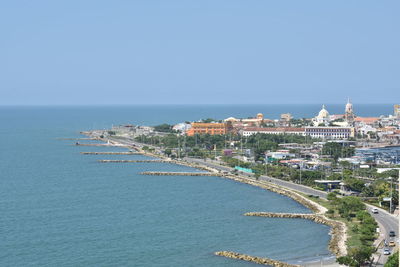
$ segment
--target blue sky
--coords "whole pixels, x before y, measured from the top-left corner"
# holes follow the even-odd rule
[[[349,97],[356,103],[392,103],[400,101],[400,15],[400,1],[340,0],[331,1],[214,0],[191,1],[185,0],[95,1],[41,1],[15,1],[0,1],[0,105],[87,104],[132,104],[223,103],[227,104],[276,103],[343,103]]]

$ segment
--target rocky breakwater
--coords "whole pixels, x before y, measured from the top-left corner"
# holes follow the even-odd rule
[[[214,173],[204,172],[170,172],[152,171],[146,171],[139,174],[143,175],[162,176],[215,176],[215,174]]]
[[[191,163],[186,161],[178,160],[172,160],[172,159],[168,162],[175,164],[189,167],[194,168],[200,170],[202,170],[213,173],[213,176],[219,176],[219,172],[216,170],[212,168],[206,166],[200,165],[196,163]]]
[[[282,213],[260,212],[250,212],[243,215],[248,216],[256,216],[274,218],[295,218],[306,219],[314,221],[314,222],[327,225],[331,227],[331,239],[329,245],[329,250],[333,252],[338,257],[346,255],[347,252],[345,248],[345,244],[343,243],[343,239],[346,235],[346,227],[344,223],[338,221],[332,220],[321,214],[310,214],[288,213]]]
[[[267,258],[252,256],[247,255],[229,251],[218,251],[220,252],[215,252],[215,255],[230,258],[247,261],[252,262],[259,264],[272,266],[279,267],[298,267],[301,265],[293,265],[275,260]]]

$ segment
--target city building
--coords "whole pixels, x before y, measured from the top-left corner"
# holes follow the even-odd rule
[[[239,119],[232,117],[230,117],[224,120],[226,122],[230,122],[235,128],[235,126],[242,127],[257,126],[257,127],[261,126],[261,124],[265,122],[264,117],[262,113],[258,113],[255,118],[249,118]]]
[[[186,131],[187,136],[193,136],[196,134],[202,134],[219,135],[223,135],[227,133],[230,127],[229,128],[229,123],[208,123],[194,122],[191,124],[191,128]]]
[[[266,153],[265,158],[265,159],[267,162],[271,162],[284,159],[294,158],[295,156],[295,154],[289,152],[289,150],[279,150],[275,152],[270,152]]]
[[[378,127],[379,125],[379,118],[377,117],[356,117],[354,120],[355,124],[358,126],[369,125],[374,127]]]
[[[305,130],[305,135],[315,138],[330,139],[346,139],[352,137],[354,137],[354,128],[350,127],[306,127]]]
[[[371,126],[372,125],[363,125],[357,128],[357,133],[363,135],[361,136],[365,136],[372,133],[376,133],[377,131],[377,129],[376,128]]]
[[[278,127],[288,127],[290,126],[290,122],[292,119],[293,118],[291,114],[289,113],[283,113],[285,114],[281,114],[280,119],[274,124]]]
[[[284,127],[277,127],[265,128],[251,127],[249,128],[245,128],[239,131],[240,134],[245,137],[253,135],[258,133],[269,134],[290,134],[301,135],[305,135],[305,128]]]
[[[232,123],[240,121],[241,120],[233,117],[230,117],[224,120],[226,122],[231,122]]]
[[[191,124],[185,123],[179,123],[175,125],[171,128],[175,131],[184,133],[192,127]]]
[[[289,121],[293,119],[293,118],[291,114],[289,113],[283,113],[285,114],[281,114],[280,119],[283,121],[291,122]]]

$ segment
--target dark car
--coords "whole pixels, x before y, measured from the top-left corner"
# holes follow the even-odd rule
[[[395,231],[390,231],[389,234],[390,237],[392,237],[396,236]]]

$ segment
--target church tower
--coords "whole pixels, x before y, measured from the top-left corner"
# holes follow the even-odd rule
[[[349,98],[345,107],[345,120],[349,125],[353,125],[355,117],[356,117],[353,110],[353,106]]]

